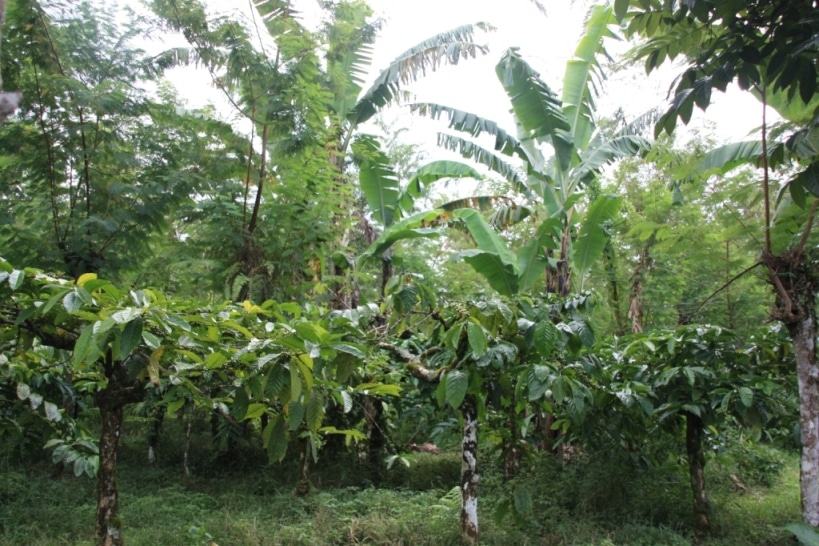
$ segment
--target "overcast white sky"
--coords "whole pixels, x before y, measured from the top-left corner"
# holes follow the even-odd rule
[[[583,31],[583,19],[590,1],[541,0],[547,11],[546,16],[529,0],[369,0],[370,4],[385,22],[375,47],[372,78],[400,53],[428,37],[466,23],[487,22],[498,29],[477,39],[490,45],[490,53],[484,58],[466,61],[455,67],[447,66],[410,87],[419,100],[447,104],[497,121],[509,130],[514,130],[508,115],[509,103],[494,73],[494,66],[507,47],[519,47],[523,55],[541,74],[546,83],[559,93],[565,65]],[[641,68],[634,68],[611,75],[603,95],[598,101],[600,115],[607,116],[622,106],[628,116],[635,116],[658,104],[662,104],[674,71],[668,66],[662,73],[647,77]],[[718,140],[739,140],[759,125],[761,106],[750,94],[735,91],[726,96],[716,91],[714,101],[706,116],[712,120]],[[191,105],[198,106],[219,99],[206,75],[184,70],[172,80]],[[402,114],[400,108],[393,108],[385,117],[413,127],[409,139],[434,144],[434,126],[413,116]],[[214,9],[247,12],[248,0],[205,0]],[[316,0],[294,0],[294,7],[302,12],[307,25],[316,24]],[[696,108],[692,127],[701,127],[705,116]],[[624,51],[624,44],[611,43],[610,51]]]

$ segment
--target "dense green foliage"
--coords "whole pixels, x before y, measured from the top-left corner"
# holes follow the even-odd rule
[[[799,519],[794,451],[811,443],[810,411],[793,371],[815,355],[816,211],[815,18],[754,3],[733,18],[716,2],[621,1],[592,7],[557,95],[515,48],[504,51],[495,68],[517,124],[515,136],[490,121],[448,105],[412,104],[415,114],[448,118],[448,127],[466,136],[440,135],[438,143],[475,162],[422,161],[388,135],[364,134],[362,125],[402,98],[407,86],[429,72],[488,52],[474,39],[492,28],[481,22],[438,34],[404,51],[364,89],[380,26],[363,0],[322,2],[323,24],[310,32],[285,0],[266,0],[253,8],[251,23],[213,14],[198,0],[154,0],[152,19],[115,7],[28,0],[9,6],[3,38],[3,86],[23,93],[19,112],[0,125],[0,493],[0,539],[7,544],[89,543],[93,516],[98,543],[230,544],[477,543],[477,514],[487,544],[787,544],[782,526]],[[604,79],[605,41],[622,30],[616,21],[627,21],[626,34],[645,36],[636,53],[651,69],[680,54],[691,61],[667,113],[631,121],[598,119],[594,103]],[[644,128],[669,133],[734,78],[782,113],[787,122],[754,141],[718,147],[703,139],[678,150],[667,136],[650,142]],[[192,112],[163,78],[167,68],[195,63],[208,72],[233,109],[229,124],[210,108]],[[453,200],[431,190],[460,177],[487,181],[492,193]],[[189,45],[148,56],[134,38],[156,32],[179,32]],[[746,30],[759,19],[771,25],[772,36]],[[754,171],[733,169],[754,162],[762,167],[762,191]],[[771,326],[767,280],[777,290]],[[470,138],[494,136],[492,150]]]

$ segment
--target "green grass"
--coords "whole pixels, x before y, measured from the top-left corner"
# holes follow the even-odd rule
[[[377,489],[364,478],[355,456],[346,455],[314,464],[313,482],[320,485],[304,498],[292,495],[295,464],[267,466],[248,451],[240,464],[227,465],[210,454],[203,440],[192,452],[193,476],[184,477],[179,456],[169,456],[153,467],[144,464],[143,444],[133,437],[120,451],[121,513],[128,545],[144,545],[331,545],[335,544],[438,545],[459,544],[458,455],[413,454],[414,464],[408,469],[397,467]],[[696,539],[690,527],[690,494],[683,461],[671,461],[662,467],[639,470],[611,456],[580,455],[567,464],[550,456],[531,466],[515,480],[505,483],[489,461],[483,461],[480,508],[482,545],[626,545],[635,546],[688,545],[729,546],[795,544],[782,525],[799,520],[798,454],[764,447],[749,458],[762,472],[741,491],[729,477],[740,469],[753,476],[743,457],[713,459],[706,468],[713,508],[713,533]],[[0,545],[92,545],[96,486],[89,478],[52,477],[53,468],[47,461],[29,462],[25,465],[7,461],[0,465]],[[494,520],[497,506],[524,489],[531,497],[531,510],[526,518]],[[168,441],[165,450],[180,447]]]

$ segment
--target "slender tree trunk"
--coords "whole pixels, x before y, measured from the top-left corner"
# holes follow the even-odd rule
[[[815,315],[809,314],[804,319],[796,323],[788,325],[793,344],[797,367],[800,407],[800,432],[802,448],[801,454],[800,477],[801,499],[803,520],[814,527],[819,526],[819,369],[817,363],[815,340],[817,335]]]
[[[159,405],[154,407],[151,413],[150,429],[148,433],[148,460],[149,464],[155,464],[157,457],[159,440],[162,426],[167,406]]]
[[[693,497],[694,521],[696,529],[701,532],[708,532],[710,525],[708,517],[709,503],[706,491],[704,471],[706,462],[702,447],[704,425],[701,418],[691,413],[685,413],[686,421],[686,447],[689,466],[690,481]]]
[[[117,448],[121,433],[123,420],[123,404],[101,404],[100,409],[102,421],[102,429],[99,447],[100,464],[98,474],[98,500],[96,516],[96,535],[100,544],[104,546],[118,546],[124,543],[121,523],[118,513],[118,491],[116,481]]]
[[[460,408],[463,419],[462,458],[461,481],[461,494],[462,498],[461,513],[462,543],[469,545],[474,545],[478,543],[479,534],[478,517],[478,492],[479,476],[477,472],[477,450],[478,434],[477,405],[475,396],[467,394]]]
[[[621,308],[619,289],[617,281],[617,268],[615,251],[610,238],[606,243],[603,254],[606,279],[608,289],[609,301],[609,305],[613,312],[615,320],[615,330],[617,335],[625,335],[626,329]]]
[[[636,268],[632,276],[632,282],[628,313],[627,316],[631,321],[631,333],[642,333],[644,324],[643,301],[643,292],[644,272],[650,267],[651,258],[648,244],[642,251]]]
[[[183,470],[186,477],[190,477],[189,461],[189,457],[191,442],[191,435],[193,415],[193,409],[191,408],[186,416],[185,423],[185,445],[183,457]]]
[[[788,329],[793,345],[798,377],[800,412],[800,437],[802,446],[800,470],[800,480],[802,515],[805,522],[813,526],[819,526],[819,370],[817,366],[816,341],[817,331],[815,302],[819,283],[816,268],[816,259],[806,256],[801,245],[799,249],[787,251],[777,256],[764,251],[762,259],[769,271],[769,280],[775,289],[776,299],[772,317],[784,323]]]
[[[384,432],[383,405],[381,401],[369,395],[366,399],[364,412],[368,431],[367,458],[367,462],[370,468],[373,483],[378,484],[381,480],[382,459],[385,453],[386,439]]]
[[[98,543],[104,546],[119,546],[124,544],[122,526],[118,512],[118,490],[116,480],[117,450],[122,431],[124,409],[127,404],[140,400],[144,391],[141,385],[129,382],[127,369],[121,361],[114,361],[110,354],[106,355],[105,374],[109,384],[104,389],[95,393],[95,402],[100,410],[102,427],[99,444],[98,496],[95,532]]]
[[[725,292],[727,315],[728,321],[726,326],[730,329],[735,329],[735,320],[733,306],[730,289],[730,283],[725,287]],[[725,240],[726,269],[726,281],[730,280],[731,277],[730,272],[730,250],[729,241]]]

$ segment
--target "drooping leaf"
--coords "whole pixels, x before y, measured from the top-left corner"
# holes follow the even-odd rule
[[[550,142],[554,148],[557,162],[561,170],[567,170],[571,163],[575,148],[571,133],[572,128],[562,109],[561,101],[553,91],[540,79],[539,74],[524,61],[515,48],[510,48],[504,54],[496,67],[496,73],[510,99],[517,120],[526,131],[534,138]]]
[[[454,409],[458,409],[463,401],[467,392],[469,377],[465,371],[459,370],[454,370],[447,373],[445,401]]]
[[[371,135],[359,135],[352,145],[353,157],[359,171],[359,184],[366,198],[370,210],[375,220],[385,227],[390,226],[393,222],[399,197],[399,185],[397,176],[392,168],[389,157],[383,152],[377,139]]]
[[[488,345],[486,335],[482,326],[471,321],[467,323],[467,334],[470,348],[475,356],[478,357],[482,356],[486,351]]]
[[[379,109],[397,98],[403,85],[416,81],[418,77],[434,71],[442,64],[456,64],[462,59],[474,58],[479,54],[486,54],[489,49],[473,42],[476,29],[487,31],[493,28],[485,23],[477,23],[473,25],[465,25],[432,37],[409,49],[394,59],[387,68],[378,75],[372,85],[362,96],[346,117],[354,127],[364,123],[377,113]]]
[[[620,207],[620,198],[612,195],[600,195],[589,209],[581,225],[579,236],[573,248],[573,264],[575,269],[582,274],[589,269],[602,253],[608,238],[604,224],[614,218]]]
[[[439,230],[427,227],[441,218],[445,211],[436,208],[436,210],[420,212],[402,220],[388,227],[380,237],[374,242],[367,249],[356,261],[359,268],[370,259],[381,255],[398,241],[406,239],[438,237],[442,234]]]

